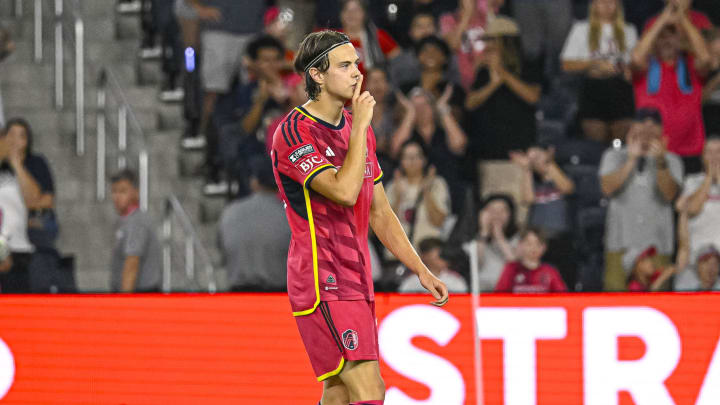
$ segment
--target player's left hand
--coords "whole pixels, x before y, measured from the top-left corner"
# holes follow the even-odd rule
[[[444,306],[449,300],[449,294],[446,285],[428,270],[418,275],[420,281],[422,286],[430,292],[437,301],[431,302],[431,304],[439,307]]]

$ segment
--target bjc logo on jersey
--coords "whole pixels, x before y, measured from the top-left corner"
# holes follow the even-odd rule
[[[325,162],[321,157],[316,154],[305,158],[294,166],[304,174],[308,173],[315,167]]]

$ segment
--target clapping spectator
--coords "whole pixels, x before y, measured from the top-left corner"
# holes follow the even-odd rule
[[[418,246],[419,242],[429,237],[443,238],[443,226],[450,211],[451,204],[450,195],[447,184],[443,178],[437,175],[435,167],[429,165],[425,152],[420,144],[410,140],[402,147],[400,157],[400,166],[396,171],[387,189],[388,200],[413,245]]]
[[[364,74],[369,69],[373,67],[386,67],[386,62],[398,56],[401,50],[393,38],[385,31],[377,27],[373,22],[369,14],[368,5],[366,0],[343,0],[340,15],[341,27],[341,31],[348,35],[360,58],[359,70]]]
[[[567,285],[575,285],[575,259],[571,229],[572,223],[569,215],[567,197],[574,192],[575,187],[574,182],[558,167],[553,158],[554,148],[532,147],[525,153],[521,151],[511,152],[510,157],[513,162],[523,170],[521,197],[520,203],[529,207],[528,220],[528,226],[539,229],[547,239],[548,252],[544,259],[559,269]]]
[[[627,146],[620,149],[610,148],[603,155],[599,171],[602,191],[610,200],[607,216],[605,239],[606,258],[605,289],[609,291],[622,291],[626,289],[626,275],[622,263],[623,254],[630,249],[639,246],[645,248],[651,245],[656,247],[661,264],[668,264],[674,248],[672,203],[678,192],[682,179],[682,162],[677,155],[666,151],[662,137],[663,126],[659,111],[650,109],[640,109],[637,113],[633,124],[627,137]]]
[[[387,72],[380,68],[376,67],[368,70],[364,79],[365,87],[373,97],[376,103],[373,109],[373,115],[371,124],[376,140],[376,152],[380,165],[387,171],[392,171],[394,168],[394,162],[391,157],[390,148],[395,129],[395,118],[393,113],[394,99],[388,77]]]
[[[418,252],[421,259],[432,273],[446,284],[449,292],[456,293],[468,293],[468,288],[467,283],[462,276],[450,268],[450,263],[442,256],[446,245],[443,241],[437,238],[428,238],[421,241],[418,246]],[[403,280],[398,289],[399,293],[420,293],[426,290],[420,283],[418,277],[408,276]]]
[[[661,113],[668,150],[683,157],[687,173],[694,173],[701,170],[700,156],[704,143],[705,133],[701,110],[702,82],[710,67],[710,56],[705,41],[691,21],[686,9],[676,4],[684,0],[671,0],[658,19],[643,35],[632,54],[633,82],[637,108],[657,108]],[[689,42],[689,54],[683,51],[683,42],[686,38]]]
[[[629,69],[630,55],[637,41],[637,32],[635,27],[625,22],[621,2],[617,0],[592,0],[590,7],[590,12],[588,20],[577,22],[572,27],[561,56],[564,72],[581,73],[585,76],[579,102],[579,115],[585,137],[602,142],[612,139],[624,139],[630,124],[635,109]]]
[[[478,224],[474,239],[462,246],[470,258],[471,266],[477,269],[477,277],[472,280],[474,284],[473,291],[493,291],[506,263],[515,261],[517,256],[515,251],[518,241],[515,217],[515,205],[510,196],[502,194],[497,194],[486,197],[478,213],[477,220]]]
[[[470,110],[468,128],[472,128],[468,153],[470,158],[506,159],[510,150],[524,150],[536,142],[536,105],[541,93],[540,83],[542,75],[540,68],[536,65],[524,63],[518,44],[519,28],[515,22],[505,17],[497,17],[489,24],[485,36],[487,45],[480,65],[477,70],[475,81],[465,101],[465,107]]]
[[[657,250],[654,246],[639,248],[631,248],[623,255],[623,266],[628,275],[628,291],[633,292],[652,292],[659,291],[664,288],[670,277],[676,273],[676,266],[670,265],[662,266],[658,266],[655,261]]]
[[[473,81],[473,76],[477,60],[481,57],[485,47],[483,36],[488,22],[483,12],[484,6],[482,1],[476,0],[459,0],[457,12],[440,16],[440,32],[447,42],[450,48],[456,54],[461,83],[465,89],[469,88]]]
[[[711,57],[711,65],[710,74],[708,74],[708,79],[703,89],[703,113],[704,121],[707,133],[720,133],[720,29],[714,28],[707,31],[706,37]]]
[[[396,92],[396,98],[400,106],[404,111],[403,117],[392,139],[390,147],[391,157],[397,158],[403,146],[407,141],[411,140],[421,145],[427,152],[428,161],[437,169],[438,174],[449,182],[452,198],[456,203],[462,201],[464,186],[459,180],[460,168],[459,161],[464,155],[467,137],[463,129],[453,115],[449,103],[453,90],[451,86],[447,86],[441,97],[434,102],[435,98],[422,88],[415,88],[410,92],[409,97],[405,97],[401,92]],[[453,211],[457,211],[459,207],[455,205]]]
[[[14,41],[12,40],[10,32],[6,29],[0,27],[0,63],[6,58],[14,51],[15,47]],[[2,96],[0,93],[0,129],[5,125],[4,110],[2,100]]]
[[[284,217],[282,203],[277,196],[277,190],[270,160],[264,156],[258,156],[251,159],[250,164],[252,195],[231,204],[224,209],[220,219],[218,229],[219,243],[232,291],[284,291],[286,287],[286,265],[288,248],[290,241],[290,230]]]
[[[132,170],[126,169],[114,174],[111,178],[111,193],[114,206],[119,216],[114,233],[116,239],[113,249],[111,263],[111,291],[127,293],[134,292],[160,292],[162,264],[162,250],[152,220],[147,213],[143,212],[139,209],[139,195],[137,175]]]
[[[679,212],[678,221],[678,246],[676,263],[677,269],[677,275],[674,281],[674,291],[703,291],[720,290],[720,284],[718,280],[718,272],[720,264],[720,254],[714,243],[698,244],[692,249],[690,241],[690,234],[688,206],[688,198],[682,197],[676,204]]]
[[[506,264],[502,274],[495,288],[495,292],[530,293],[543,293],[566,292],[567,288],[560,275],[554,267],[541,261],[547,249],[547,242],[541,230],[534,228],[529,228],[521,232],[517,252],[518,260]]]

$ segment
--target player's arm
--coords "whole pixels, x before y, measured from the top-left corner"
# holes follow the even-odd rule
[[[310,181],[310,187],[316,192],[337,203],[348,206],[354,206],[357,199],[363,183],[367,146],[367,134],[372,118],[375,101],[368,91],[360,93],[364,76],[360,75],[352,99],[353,121],[347,154],[341,168],[337,170],[331,169],[323,171]]]
[[[444,283],[432,274],[422,262],[409,240],[391,207],[384,190],[382,183],[378,183],[374,187],[373,199],[370,211],[370,225],[381,242],[392,253],[411,271],[417,275],[421,283],[433,296],[436,300],[432,305],[441,306],[447,303],[449,299],[448,290]]]

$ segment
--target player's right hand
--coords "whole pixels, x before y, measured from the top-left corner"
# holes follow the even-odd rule
[[[353,125],[357,125],[369,127],[373,116],[373,109],[376,103],[374,97],[367,91],[360,93],[361,91],[364,76],[360,75],[355,88],[352,101]]]
[[[429,291],[436,300],[430,304],[440,307],[445,305],[449,300],[449,293],[445,284],[428,270],[425,271],[417,275],[422,286]]]

